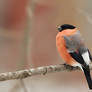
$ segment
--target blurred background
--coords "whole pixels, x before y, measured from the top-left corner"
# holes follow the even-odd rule
[[[66,23],[72,24],[78,27],[81,32],[81,33],[85,39],[85,41],[91,52],[92,40],[91,38],[92,34],[92,1],[90,0],[38,0],[0,0],[0,72],[6,72],[13,71],[35,67],[51,65],[59,64],[64,63],[61,59],[57,51],[55,42],[57,31],[56,26],[59,25]],[[22,82],[18,80],[14,80],[2,82],[0,82],[0,91],[5,92],[58,92],[89,92],[88,87],[84,76],[82,72],[80,71],[76,71],[72,72],[62,72],[50,74],[44,76],[42,75],[36,76],[22,80]],[[23,85],[25,85],[25,87],[27,91],[23,91],[25,90]]]

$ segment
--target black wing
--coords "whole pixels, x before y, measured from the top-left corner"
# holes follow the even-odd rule
[[[81,55],[79,51],[78,53],[76,52],[70,52],[69,54],[71,55],[73,59],[74,59],[79,63],[86,69],[89,70],[89,66],[86,64]]]

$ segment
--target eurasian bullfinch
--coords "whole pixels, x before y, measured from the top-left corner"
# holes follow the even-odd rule
[[[62,25],[58,27],[58,31],[59,31],[56,37],[56,45],[61,57],[62,57],[62,58],[66,63],[67,64],[71,65],[72,66],[77,66],[81,68],[85,75],[86,79],[88,83],[89,89],[92,89],[92,82],[90,72],[89,65],[92,60],[92,58],[88,48],[86,46],[82,37],[81,36],[80,31],[74,26],[69,24],[65,24],[63,25]]]

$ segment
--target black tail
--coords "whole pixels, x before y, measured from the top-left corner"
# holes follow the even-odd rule
[[[92,82],[90,72],[90,68],[89,71],[87,70],[83,67],[82,67],[87,81],[88,85],[90,90],[92,90]]]

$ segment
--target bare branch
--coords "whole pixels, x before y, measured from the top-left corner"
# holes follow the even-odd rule
[[[61,65],[52,65],[48,66],[40,67],[29,69],[22,70],[14,72],[0,73],[0,81],[10,80],[17,79],[22,79],[36,75],[44,75],[50,73],[64,71],[70,71],[79,70],[79,68],[78,67],[74,67],[67,65],[63,64],[59,64]]]

